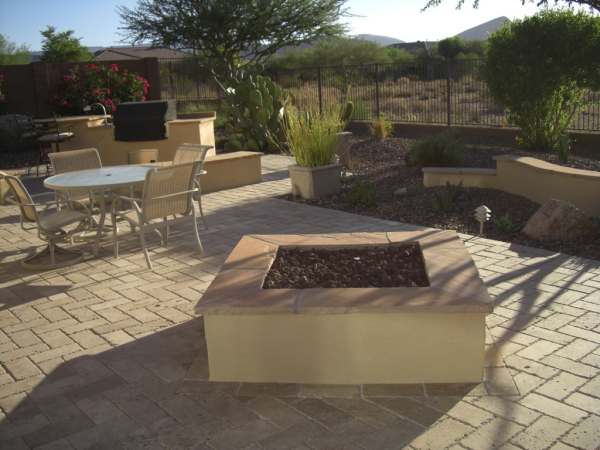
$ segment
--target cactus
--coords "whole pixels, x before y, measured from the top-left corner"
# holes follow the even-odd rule
[[[242,133],[248,142],[253,142],[259,151],[267,151],[273,148],[282,150],[284,139],[283,125],[285,118],[286,110],[290,103],[290,97],[282,88],[266,76],[254,75],[243,72],[230,82],[231,86],[225,92],[225,98],[227,102],[227,112],[231,120],[232,131],[238,131]]]
[[[351,119],[354,111],[354,105],[352,101],[348,100],[342,107],[340,113],[340,118],[345,128]]]

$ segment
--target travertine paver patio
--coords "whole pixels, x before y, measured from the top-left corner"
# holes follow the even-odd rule
[[[600,442],[600,263],[469,236],[462,236],[496,302],[495,313],[488,317],[486,382],[478,386],[351,386],[243,385],[208,382],[202,319],[195,316],[194,307],[232,246],[245,234],[358,232],[407,229],[406,225],[292,203],[270,197],[290,190],[282,158],[266,157],[264,183],[205,196],[209,229],[202,232],[206,254],[197,255],[188,227],[174,227],[169,248],[160,248],[158,239],[152,240],[155,272],[148,271],[135,238],[124,242],[121,259],[113,260],[108,245],[99,259],[90,258],[74,267],[42,273],[24,272],[16,262],[37,240],[35,234],[20,231],[16,207],[0,207],[0,409],[0,448],[166,448],[381,449],[404,448],[536,449],[597,448]]]

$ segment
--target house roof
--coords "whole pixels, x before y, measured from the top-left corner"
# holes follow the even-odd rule
[[[117,60],[123,60],[149,58],[168,59],[182,59],[189,55],[185,52],[164,47],[136,46],[118,46],[114,47],[107,47],[95,52],[94,59],[98,61]]]

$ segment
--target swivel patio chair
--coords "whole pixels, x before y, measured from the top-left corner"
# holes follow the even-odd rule
[[[61,267],[79,262],[82,258],[82,254],[65,249],[56,245],[57,242],[70,240],[74,234],[80,231],[80,226],[89,217],[85,213],[71,209],[65,209],[52,211],[48,210],[49,204],[35,203],[32,197],[18,177],[7,175],[3,177],[11,190],[15,204],[19,206],[21,215],[21,225],[23,229],[30,230],[25,227],[26,223],[35,224],[40,239],[47,242],[47,246],[42,250],[21,261],[22,266],[29,269],[41,270]],[[76,227],[69,231],[65,231],[65,227],[76,224]],[[37,208],[43,208],[40,212]]]
[[[198,144],[194,144],[184,143],[176,149],[172,164],[177,165],[192,162],[198,162],[197,174],[195,178],[195,185],[198,189],[198,191],[194,196],[194,200],[197,201],[203,226],[206,230],[207,226],[203,211],[201,197],[201,182],[199,178],[203,171],[203,165],[207,152],[214,147],[213,146]]]
[[[138,228],[140,242],[149,270],[153,268],[146,244],[145,232],[148,228],[159,232],[163,245],[168,245],[169,223],[168,217],[180,215],[185,218],[190,217],[193,223],[194,234],[198,248],[202,253],[203,249],[198,230],[196,213],[193,203],[193,194],[197,193],[198,189],[195,185],[195,179],[199,162],[193,162],[186,164],[155,168],[148,171],[145,180],[141,198],[119,196],[118,200],[132,203],[133,210],[119,210],[117,202],[113,202],[113,206],[111,211],[113,228],[114,250],[115,257],[119,256],[119,245],[117,227],[117,221],[124,218],[130,225],[133,231]],[[174,219],[171,221],[180,221],[180,219]]]

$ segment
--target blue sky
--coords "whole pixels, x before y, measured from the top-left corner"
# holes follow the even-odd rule
[[[345,20],[353,34],[364,33],[386,35],[407,41],[422,40],[435,40],[454,35],[468,28],[502,15],[513,18],[533,14],[537,9],[532,5],[521,6],[521,0],[481,0],[479,9],[472,9],[468,0],[469,6],[459,11],[455,10],[456,0],[446,0],[444,5],[430,10],[424,13],[419,12],[426,0],[349,0],[347,5],[355,16]],[[40,31],[50,24],[56,26],[59,30],[73,29],[84,45],[93,46],[119,45],[120,38],[118,34],[119,18],[116,12],[117,5],[134,6],[137,0],[0,0],[0,32],[14,42],[28,44],[32,50],[38,50],[41,45]]]

